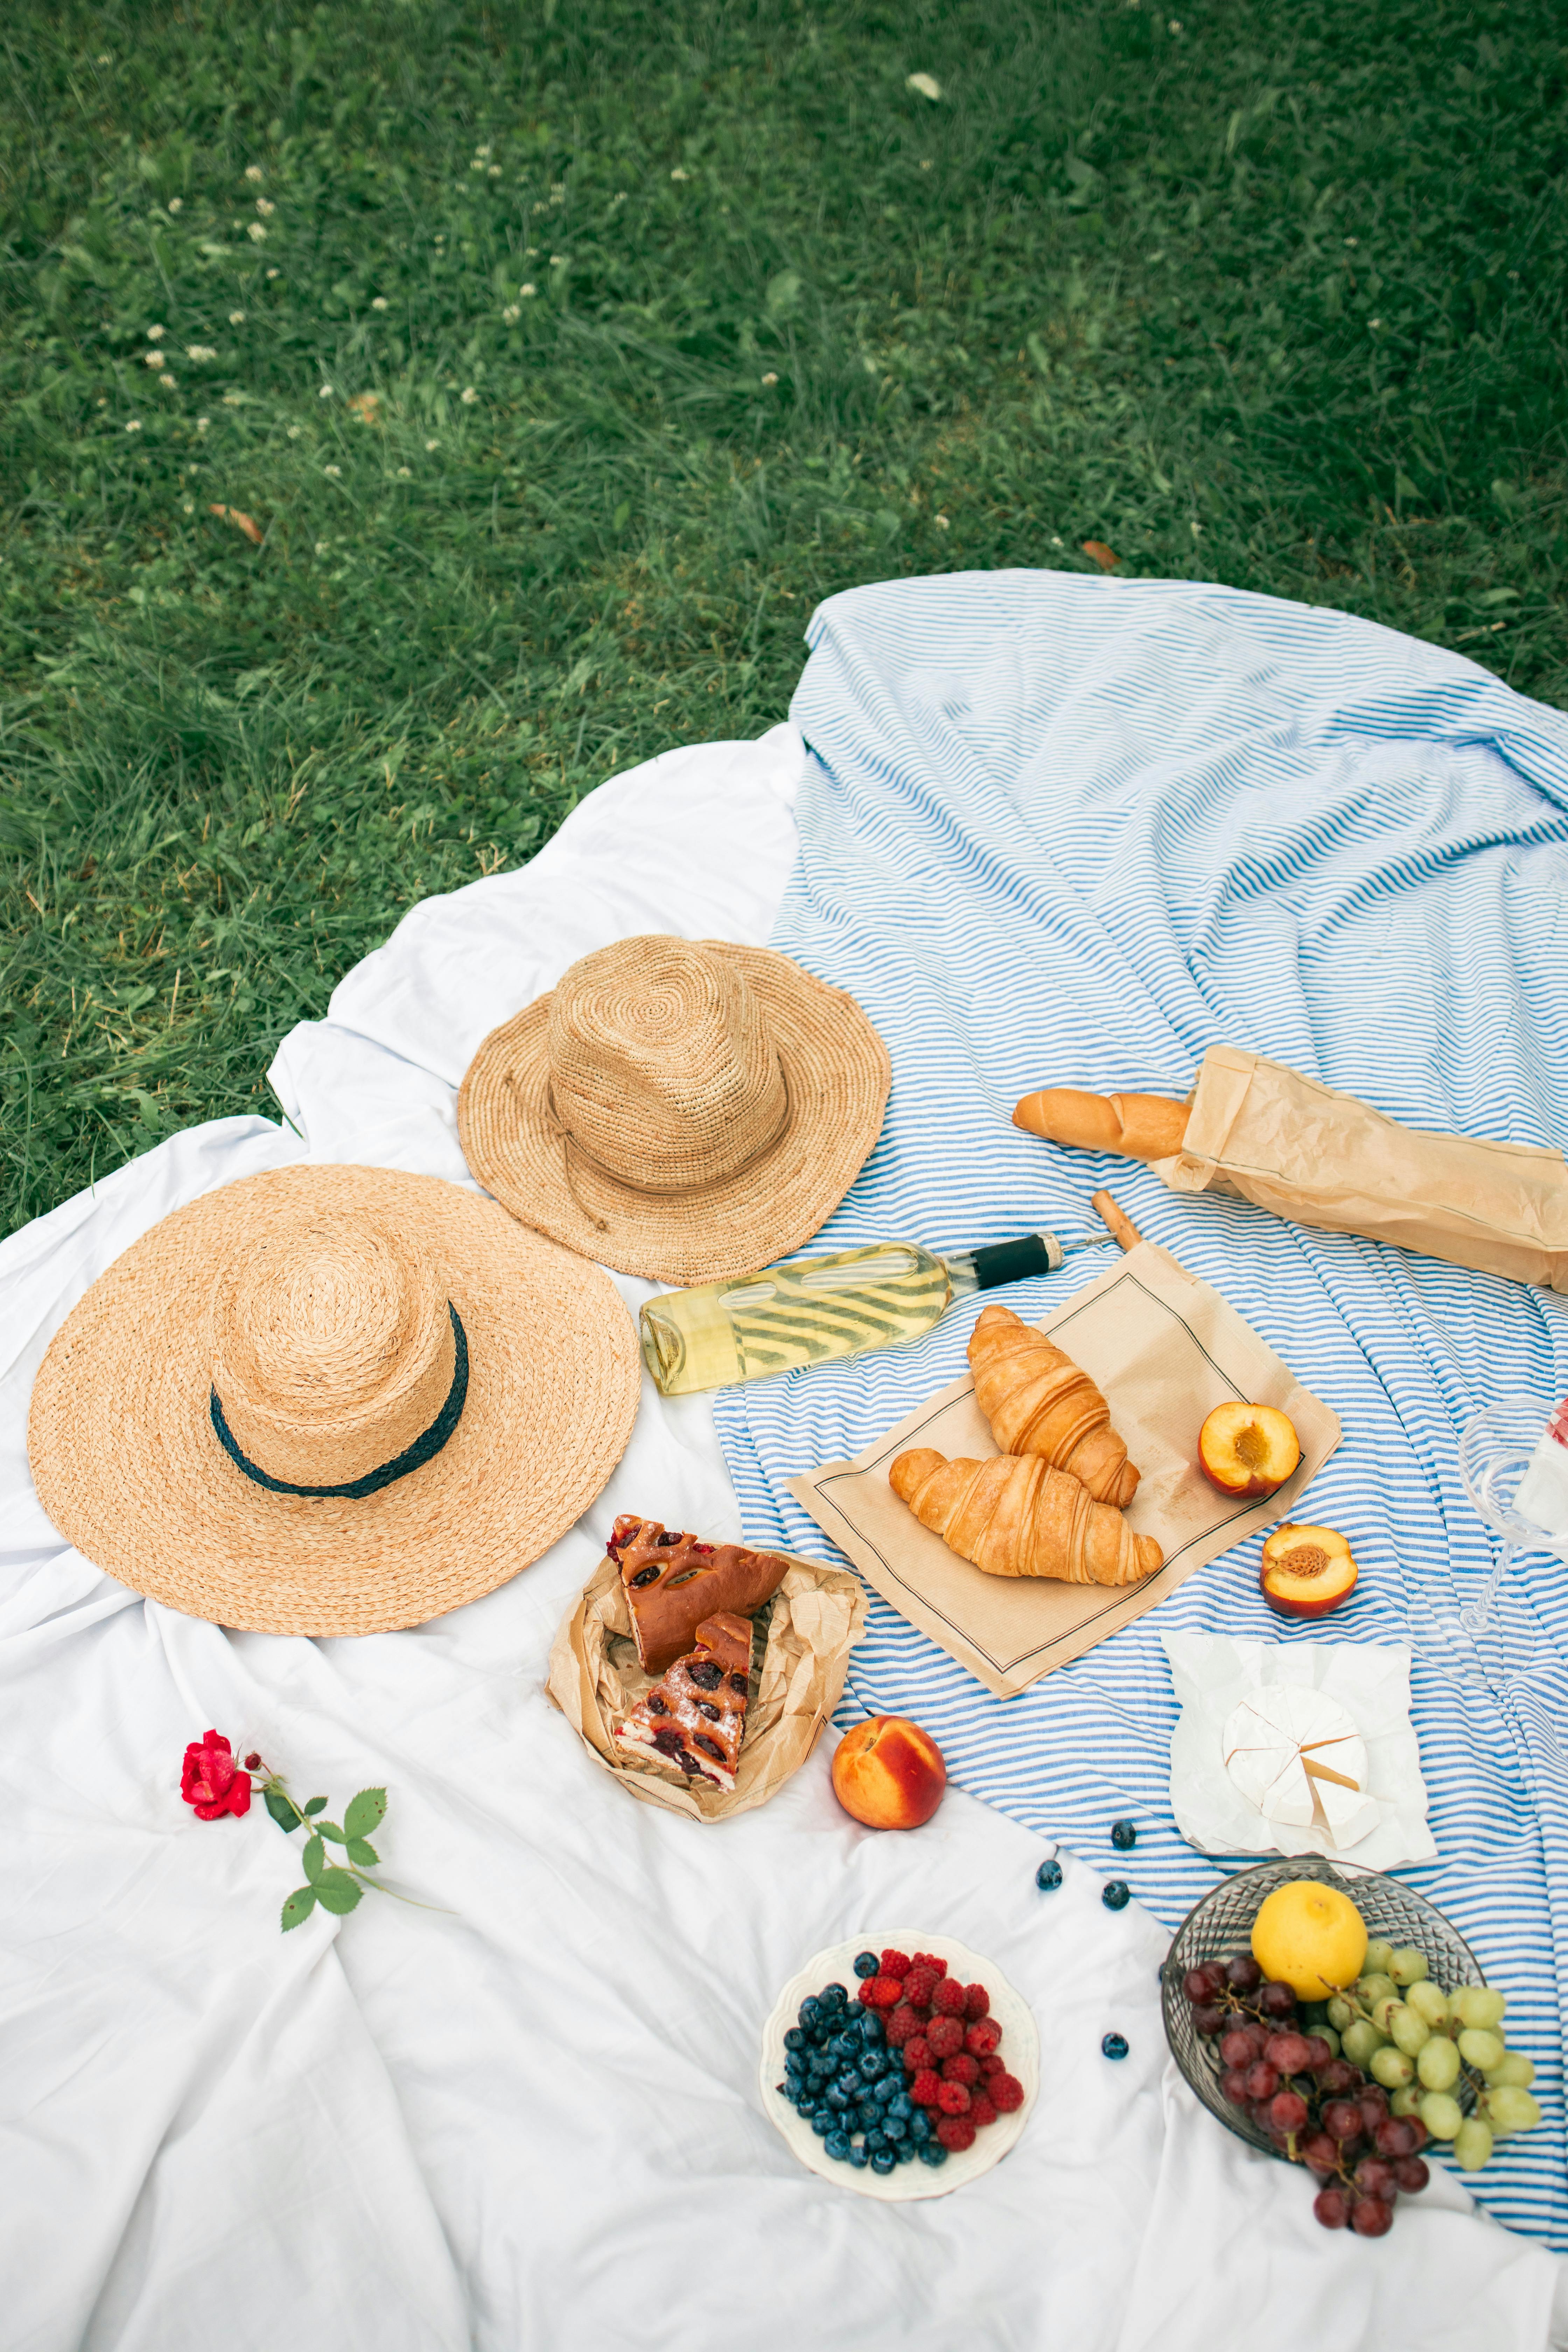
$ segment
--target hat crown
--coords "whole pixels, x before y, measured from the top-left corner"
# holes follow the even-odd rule
[[[258,1234],[218,1274],[210,1306],[210,1378],[229,1429],[246,1457],[270,1477],[292,1486],[324,1487],[352,1483],[396,1458],[435,1422],[452,1385],[456,1341],[443,1286],[433,1263],[411,1238],[383,1223],[347,1213],[317,1213]]]
[[[788,1091],[763,1007],[737,961],[700,943],[653,934],[617,942],[582,959],[563,976],[552,994],[546,1034],[551,1091],[556,1119],[575,1145],[612,1174],[647,1192],[668,1194],[715,1183],[738,1172],[778,1138],[788,1118]]]

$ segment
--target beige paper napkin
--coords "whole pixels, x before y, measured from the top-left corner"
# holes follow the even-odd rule
[[[1142,1477],[1127,1517],[1134,1532],[1155,1536],[1166,1554],[1163,1568],[1130,1588],[1070,1585],[1047,1579],[993,1577],[957,1557],[939,1536],[922,1527],[887,1484],[888,1465],[905,1448],[930,1445],[947,1456],[989,1457],[998,1451],[967,1376],[937,1394],[852,1460],[831,1463],[790,1482],[790,1492],[882,1595],[1000,1696],[1012,1696],[1153,1607],[1196,1569],[1260,1528],[1296,1516],[1302,1490],[1341,1441],[1340,1423],[1212,1286],[1190,1276],[1159,1245],[1143,1242],[1041,1326],[1098,1383]],[[1218,1493],[1197,1469],[1197,1434],[1209,1411],[1227,1400],[1274,1405],[1289,1415],[1301,1443],[1301,1462],[1274,1496],[1250,1504]]]

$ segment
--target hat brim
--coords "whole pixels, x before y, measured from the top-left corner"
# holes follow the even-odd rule
[[[230,1628],[321,1636],[370,1633],[422,1623],[494,1590],[549,1549],[601,1492],[630,1437],[641,1381],[636,1328],[604,1273],[520,1226],[499,1208],[441,1179],[360,1167],[295,1166],[225,1185],[169,1215],[117,1259],[79,1301],[51,1343],[36,1381],[28,1424],[28,1462],[51,1521],[91,1561],[140,1594]],[[247,1223],[293,1201],[302,1212],[358,1210],[400,1223],[431,1256],[466,1331],[470,1371],[461,1418],[444,1447],[420,1467],[362,1499],[283,1496],[262,1489],[231,1462],[212,1429],[205,1308],[213,1267],[243,1243]]]
[[[880,1135],[892,1074],[885,1045],[859,1004],[774,950],[704,940],[703,950],[733,960],[762,1003],[786,1085],[788,1106],[784,1128],[767,1148],[733,1176],[679,1194],[661,1193],[622,1182],[561,1135],[551,1107],[547,1039],[551,996],[542,997],[491,1032],[479,1045],[462,1083],[458,1108],[459,1136],[471,1171],[516,1219],[571,1248],[625,1272],[681,1285],[742,1275],[786,1255],[814,1235],[844,1197]]]

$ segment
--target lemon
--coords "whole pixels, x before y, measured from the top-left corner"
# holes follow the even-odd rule
[[[1289,1984],[1300,1999],[1317,2000],[1357,1980],[1364,1963],[1368,1942],[1367,1928],[1355,1905],[1346,1895],[1314,1879],[1287,1882],[1268,1895],[1253,1923],[1251,1952],[1267,1978]]]

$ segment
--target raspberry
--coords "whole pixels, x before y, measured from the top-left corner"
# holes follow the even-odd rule
[[[927,2026],[924,2037],[933,2059],[940,2060],[954,2054],[963,2047],[963,2031],[956,2020],[950,2017],[937,2017]]]
[[[891,1948],[882,1951],[880,1971],[883,1975],[902,1979],[908,1973],[912,1964],[910,1957]]]
[[[923,2007],[929,2005],[935,1985],[940,1980],[935,1971],[923,1962],[915,1961],[905,1977],[906,1996],[914,2005]]]
[[[861,1979],[857,1990],[857,1999],[859,2003],[869,2006],[872,2002],[872,1988],[875,1979]]]
[[[942,2085],[940,2079],[931,2069],[923,2069],[914,2076],[909,2087],[909,2096],[914,2105],[926,2108],[937,2106]]]
[[[899,2005],[902,1997],[902,1985],[900,1979],[879,1973],[875,1979],[869,1979],[861,1995],[875,2010],[890,2011]]]
[[[954,1979],[942,1979],[933,1990],[931,2004],[934,2013],[944,2016],[963,2016],[965,2007],[966,1996],[963,1987]]]
[[[944,2060],[942,2072],[943,2081],[958,2083],[970,2088],[978,2081],[980,2074],[979,2063],[973,2057],[965,2053],[960,2053]]]
[[[1004,2072],[989,2078],[987,2085],[987,2095],[997,2112],[1001,2114],[1010,2113],[1021,2107],[1025,2095],[1022,2084],[1008,2073]]]
[[[972,2096],[969,2118],[977,2129],[984,2127],[995,2120],[997,2112],[990,2098],[982,2093]]]
[[[923,2032],[915,2035],[903,2045],[901,2055],[904,2068],[911,2074],[920,2072],[931,2065],[933,2057]]]
[[[964,2037],[964,2048],[976,2058],[984,2059],[992,2054],[998,2049],[1002,2036],[1000,2028],[994,2017],[986,2017],[968,2025]]]
[[[934,1955],[929,1954],[917,1954],[913,1956],[914,1965],[929,1968],[939,1979],[947,1974],[947,1962]]]
[[[914,2010],[905,2002],[895,2008],[886,2021],[885,2032],[887,2043],[895,2048],[901,2048],[921,2032],[922,2021]]]
[[[989,2011],[990,2004],[988,1992],[983,1985],[973,1984],[965,1988],[964,2014],[969,2021],[973,2021],[984,2017]]]
[[[948,2116],[937,2126],[935,2136],[939,2142],[952,2153],[963,2152],[974,2145],[975,2128],[968,2116]]]
[[[994,2053],[981,2059],[982,2077],[987,2080],[1006,2071],[1005,2062],[997,2054]]]
[[[955,2116],[966,2114],[970,2105],[969,2090],[962,2084],[944,2081],[940,2084],[937,2104],[945,2116]]]

